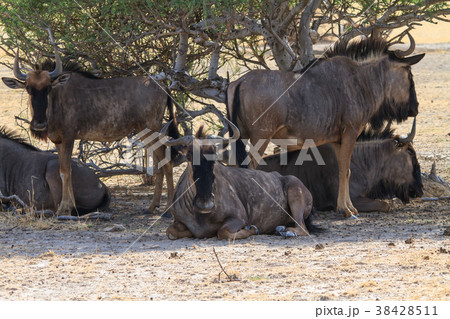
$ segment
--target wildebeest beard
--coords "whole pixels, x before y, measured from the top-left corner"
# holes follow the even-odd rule
[[[47,141],[48,136],[48,132],[46,131],[35,131],[31,129],[30,128],[31,134],[35,139],[36,139],[44,141]]]
[[[395,119],[399,123],[406,120],[410,116],[416,116],[418,113],[418,103],[413,79],[411,71],[409,69],[409,76],[408,76],[410,83],[409,97],[409,101],[401,104],[397,103],[393,100],[385,100],[376,114],[371,117],[370,121],[370,125],[374,130],[378,130],[382,128],[386,120],[390,120]]]

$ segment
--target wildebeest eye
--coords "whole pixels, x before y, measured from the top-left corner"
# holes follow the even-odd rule
[[[45,91],[47,95],[50,91],[51,91],[52,87],[50,84],[49,86],[45,87]]]
[[[27,85],[26,87],[26,91],[27,89],[28,94],[32,94],[32,90],[31,86]]]

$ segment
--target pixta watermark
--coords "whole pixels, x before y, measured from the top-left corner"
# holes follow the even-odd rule
[[[141,171],[149,175],[153,175],[156,170],[161,168],[171,161],[173,153],[170,146],[165,147],[164,156],[157,164],[155,160],[154,154],[157,149],[164,146],[170,138],[166,136],[161,137],[159,133],[145,129],[129,139],[125,149],[124,160],[124,164],[131,168]],[[221,138],[215,138],[197,139],[193,138],[190,145],[186,145],[182,148],[175,147],[176,152],[186,152],[188,151],[192,153],[192,163],[195,165],[200,165],[202,155],[207,161],[220,161],[228,165],[237,166],[238,164],[236,148],[236,143],[227,143]],[[326,165],[316,145],[312,139],[306,139],[298,153],[295,162],[290,161],[289,165],[302,165],[306,162],[315,162],[319,165]],[[267,164],[259,152],[263,145],[267,145],[267,140],[261,139],[254,145],[247,139],[241,139],[246,147],[247,156],[241,164],[248,165],[251,161],[253,157],[260,167]],[[276,154],[280,157],[280,165],[288,165],[288,151],[289,146],[298,146],[298,139],[271,139],[270,142],[278,146],[280,151]],[[202,150],[207,146],[214,147],[216,151],[212,153],[204,153]]]

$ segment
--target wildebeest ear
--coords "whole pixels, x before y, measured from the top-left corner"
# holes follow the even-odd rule
[[[14,89],[18,89],[22,88],[22,89],[26,87],[25,82],[20,81],[14,78],[12,78],[2,77],[2,81],[10,88]]]
[[[401,61],[403,63],[405,63],[409,65],[413,65],[416,64],[422,60],[422,59],[425,55],[425,53],[423,53],[421,54],[405,58],[402,58]]]
[[[55,78],[52,82],[52,86],[55,87],[61,85],[65,85],[68,80],[70,79],[71,75],[71,73],[63,73]]]
[[[401,148],[405,147],[406,144],[400,141],[400,136],[398,135],[397,134],[394,138],[394,142],[397,149],[403,149]]]

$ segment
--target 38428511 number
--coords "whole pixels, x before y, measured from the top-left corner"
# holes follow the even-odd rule
[[[432,315],[437,316],[437,307],[435,306],[431,307],[427,306],[385,306],[376,306],[376,315],[396,315],[403,316],[410,315],[408,316],[417,315]]]

